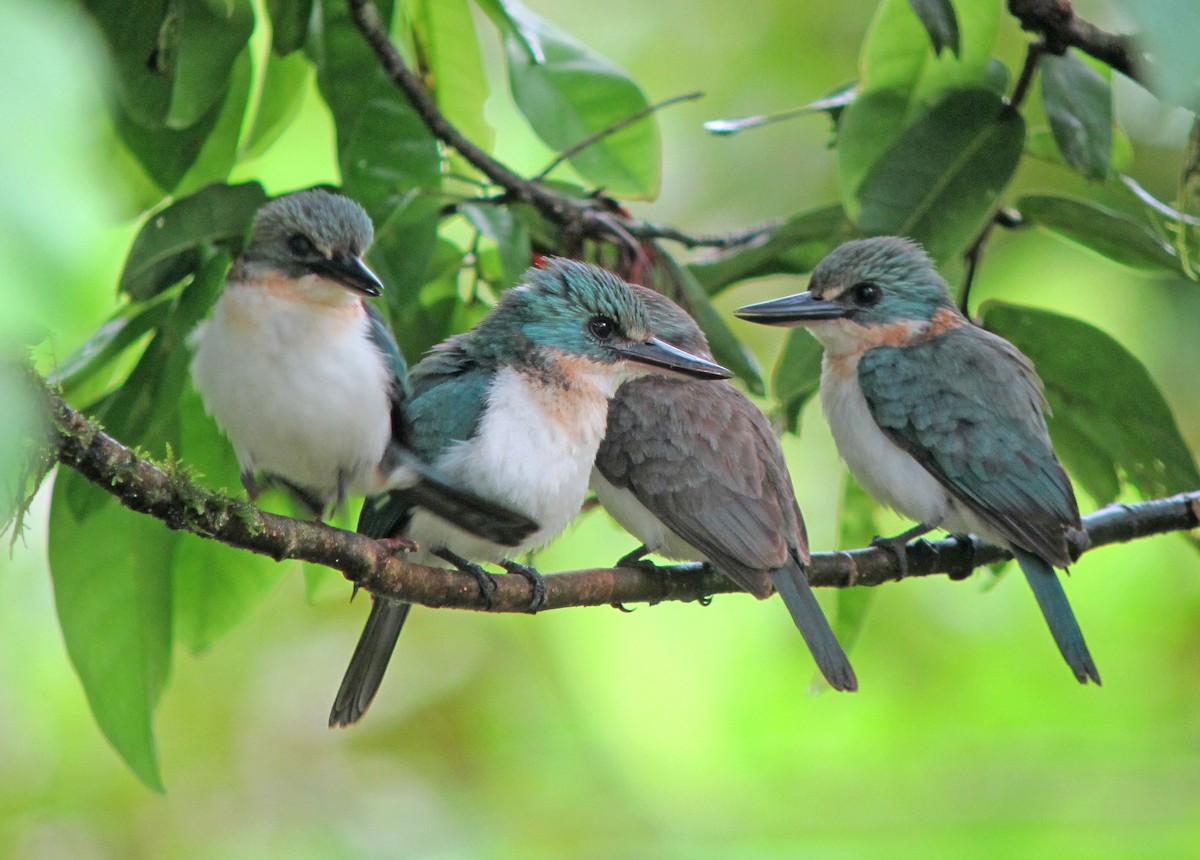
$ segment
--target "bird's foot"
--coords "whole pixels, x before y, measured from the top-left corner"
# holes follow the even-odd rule
[[[970,577],[977,565],[975,560],[978,547],[978,541],[970,535],[959,535],[955,534],[950,536],[959,549],[965,547],[961,563],[954,564],[952,569],[948,571],[948,575],[951,580],[958,581]]]
[[[243,470],[240,474],[240,480],[251,502],[256,502],[262,491],[262,489],[253,472],[249,470]]]
[[[885,549],[896,558],[899,570],[899,578],[905,578],[908,573],[907,545],[913,539],[918,538],[932,530],[934,526],[923,524],[918,525],[898,535],[888,538],[876,535],[871,542],[871,546]]]
[[[397,555],[415,551],[418,547],[417,543],[409,539],[400,537],[391,537],[389,538],[376,538],[376,542],[382,546],[390,555]]]
[[[659,566],[643,557],[650,553],[648,546],[642,545],[623,556],[615,563],[614,567],[619,568],[639,569],[648,572],[655,572],[659,570]]]
[[[497,587],[494,577],[477,564],[468,560],[445,548],[438,548],[433,550],[433,554],[455,566],[459,571],[471,574],[477,581],[480,593],[486,603],[486,608],[490,610],[493,605],[493,596]]]
[[[532,586],[533,595],[527,610],[531,614],[537,612],[545,602],[546,596],[546,590],[544,578],[538,571],[531,567],[512,560],[503,560],[499,563],[508,573],[518,575],[526,579]]]

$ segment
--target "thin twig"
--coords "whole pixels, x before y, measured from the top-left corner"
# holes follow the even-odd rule
[[[43,390],[51,422],[50,444],[54,457],[112,495],[124,506],[163,521],[167,526],[280,560],[297,559],[337,569],[350,581],[374,593],[426,606],[481,610],[486,608],[473,575],[409,563],[368,537],[329,526],[266,513],[249,504],[209,490],[178,469],[165,468],[131,451],[49,390]],[[547,576],[544,609],[667,601],[694,601],[711,594],[738,591],[728,579],[706,568],[686,565],[654,571],[624,568],[587,569]],[[890,549],[878,547],[814,554],[809,574],[813,586],[877,585],[912,577],[945,573],[957,579],[976,567],[1009,558],[1007,551],[972,540],[949,540],[911,543],[905,572]],[[1200,490],[1188,494],[1138,504],[1111,506],[1084,518],[1092,547],[1200,527]],[[527,612],[532,586],[521,576],[500,576],[490,612]]]
[[[703,92],[697,91],[675,96],[646,107],[586,137],[559,154],[541,171],[533,177],[533,182],[542,182],[555,169],[568,160],[597,143],[648,117],[662,109],[680,102],[696,100],[703,97]]]
[[[1009,102],[1011,110],[1018,110],[1026,97],[1041,58],[1047,49],[1044,42],[1034,42],[1028,46],[1022,70]]]

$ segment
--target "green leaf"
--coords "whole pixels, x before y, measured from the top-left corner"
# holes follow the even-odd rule
[[[196,269],[203,246],[216,245],[233,250],[240,247],[255,213],[268,199],[261,185],[257,181],[235,185],[212,185],[173,203],[147,219],[133,242],[119,282],[119,289],[137,300],[148,300]]]
[[[1089,178],[1102,179],[1109,174],[1113,140],[1113,117],[1111,87],[1108,80],[1084,61],[1072,50],[1061,56],[1047,55],[1042,58],[1042,99],[1054,138],[1066,162]]]
[[[271,21],[272,34],[271,47],[273,54],[280,57],[288,55],[304,46],[308,33],[308,27],[312,14],[314,0],[266,0],[266,5]]]
[[[148,129],[184,130],[204,120],[218,106],[228,88],[233,61],[246,45],[255,22],[250,0],[172,0],[89,0],[85,4],[99,24],[114,59],[117,72],[117,97],[122,113],[134,123]]]
[[[73,352],[49,378],[50,383],[61,387],[65,395],[70,396],[81,386],[149,332],[156,330],[166,319],[171,309],[170,301],[158,301],[148,305],[128,305],[94,333],[86,342]]]
[[[950,0],[910,0],[910,4],[928,33],[935,54],[940,55],[944,47],[958,56],[960,51],[958,24],[954,8]]]
[[[466,0],[406,0],[418,50],[421,59],[420,68],[427,70],[432,92],[440,109],[450,122],[473,143],[486,151],[491,151],[496,134],[484,116],[484,105],[490,94],[470,5]]]
[[[174,591],[173,612],[175,636],[193,654],[203,653],[219,638],[242,622],[274,590],[288,568],[268,558],[232,548],[217,542],[182,533],[175,551],[171,571]],[[204,410],[199,396],[191,386],[186,386],[178,405],[181,417],[180,439],[176,455],[199,474],[206,486],[240,494],[239,467],[233,449]]]
[[[403,354],[413,363],[430,348],[443,340],[455,331],[465,330],[470,324],[457,325],[459,315],[466,306],[459,298],[458,278],[465,256],[463,251],[450,240],[435,237],[431,252],[426,258],[426,266],[420,288],[388,301],[393,328]]]
[[[688,269],[710,295],[716,295],[733,283],[753,278],[779,274],[803,274],[811,271],[822,258],[840,244],[856,235],[841,206],[833,205],[797,214],[775,228],[767,235],[744,245],[740,245],[688,265]]]
[[[199,121],[186,129],[176,130],[160,127],[151,128],[138,124],[117,107],[113,117],[114,128],[121,141],[149,178],[161,191],[168,194],[175,189],[198,158],[210,134],[217,124],[222,112],[222,104],[218,103]]]
[[[859,185],[875,163],[890,148],[899,134],[930,106],[943,99],[948,92],[970,88],[997,89],[998,67],[991,56],[999,32],[1000,3],[963,3],[956,16],[960,33],[960,50],[957,56],[947,51],[936,57],[930,49],[928,36],[906,0],[883,0],[871,25],[860,56],[861,75],[858,98],[845,111],[839,123],[837,138],[839,181],[850,218],[857,217],[856,201]]]
[[[501,270],[501,282],[494,284],[501,290],[515,285],[529,267],[531,258],[531,245],[529,231],[524,222],[506,206],[466,203],[459,206],[458,211],[478,230],[495,244],[498,251]]]
[[[133,772],[150,788],[163,791],[153,731],[153,716],[170,673],[172,652],[170,563],[177,536],[157,521],[124,508],[115,499],[71,470],[62,468],[55,482],[50,515],[48,554],[57,612],[71,663],[78,674],[99,727]],[[76,515],[77,508],[90,512],[85,516]]]
[[[991,217],[1000,196],[1016,170],[1024,145],[1024,122],[1016,112],[1008,109],[997,95],[989,90],[973,89],[953,93],[906,129],[875,165],[859,187],[860,212],[856,224],[866,233],[904,235],[919,241],[936,260],[946,263],[968,246]]]
[[[182,129],[196,123],[222,99],[232,79],[235,58],[244,51],[254,26],[254,15],[250,0],[176,0],[175,4],[168,4],[168,10],[178,9],[180,18],[177,59],[173,69],[174,83],[166,124],[169,128]]]
[[[1044,227],[1056,234],[1113,261],[1132,268],[1175,273],[1181,270],[1175,250],[1144,224],[1128,216],[1087,201],[1048,195],[1029,195],[1018,199],[1017,207],[1026,222]]]
[[[1114,500],[1119,479],[1132,484],[1145,499],[1163,496],[1200,487],[1200,474],[1161,392],[1141,362],[1109,335],[1082,321],[1046,311],[988,301],[982,309],[985,327],[1011,341],[1033,361],[1045,384],[1046,397],[1054,412],[1048,423],[1060,458],[1093,498],[1102,505]]]
[[[300,113],[312,73],[312,66],[303,54],[292,53],[284,58],[272,52],[267,58],[257,109],[252,124],[241,145],[240,158],[251,159],[257,157],[267,150]]]
[[[389,303],[406,301],[426,282],[429,266],[436,244],[443,203],[438,197],[413,190],[403,200],[387,220],[376,231],[375,240],[367,256],[368,261],[385,285],[384,295]]]
[[[781,406],[786,429],[790,432],[798,432],[800,414],[805,404],[819,389],[823,352],[820,343],[804,329],[798,328],[789,333],[773,374],[772,387]]]
[[[237,161],[243,123],[246,119],[252,76],[250,53],[248,49],[240,54],[234,63],[229,87],[213,128],[202,145],[195,160],[174,190],[174,197],[190,194],[212,183],[226,181]]]
[[[560,153],[650,106],[640,87],[624,70],[551,27],[514,0],[493,0],[482,5],[503,32],[512,96],[538,137]],[[568,159],[579,175],[617,197],[651,199],[658,195],[661,180],[660,143],[657,121],[650,115],[621,130],[606,136]]]
[[[751,392],[760,396],[765,394],[765,384],[756,358],[736,336],[724,318],[713,305],[708,294],[687,268],[665,253],[657,253],[656,262],[660,273],[674,285],[677,299],[693,317],[707,338],[715,359],[741,378]]]
[[[318,86],[334,118],[337,137],[338,158],[344,192],[361,203],[377,224],[383,222],[414,187],[436,187],[440,181],[440,155],[435,138],[397,87],[388,78],[350,17],[345,3],[340,0],[321,0],[321,27],[313,29],[308,48],[317,67]]]

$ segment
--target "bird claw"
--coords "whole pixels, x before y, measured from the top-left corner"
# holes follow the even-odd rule
[[[477,564],[468,560],[445,548],[434,549],[433,554],[455,566],[461,572],[468,573],[476,579],[480,593],[485,603],[485,609],[490,610],[493,606],[493,597],[497,588],[494,577]]]
[[[512,560],[503,560],[499,563],[508,573],[518,575],[526,579],[532,586],[533,595],[527,611],[532,614],[537,612],[545,602],[546,596],[546,590],[544,578],[538,571],[531,567]]]
[[[613,608],[623,613],[628,614],[632,614],[636,609],[627,607],[622,603],[618,602],[613,603],[609,604],[611,608]]]
[[[895,537],[887,538],[877,535],[871,539],[870,546],[883,549],[893,555],[897,562],[899,574],[898,578],[902,579],[908,575],[907,545],[908,541],[907,533]]]
[[[644,545],[637,548],[618,559],[614,567],[619,568],[638,569],[643,571],[652,573],[656,572],[661,568],[657,565],[643,557],[649,553],[649,549]]]

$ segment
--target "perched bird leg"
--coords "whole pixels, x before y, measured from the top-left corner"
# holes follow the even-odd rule
[[[253,472],[249,470],[242,470],[240,474],[241,482],[251,502],[256,502],[261,493],[262,489]]]
[[[911,540],[918,538],[937,528],[937,523],[931,524],[921,523],[898,535],[888,538],[876,535],[871,541],[871,546],[885,549],[896,558],[899,566],[899,577],[904,578],[908,573],[907,545]]]
[[[651,551],[646,545],[641,545],[623,556],[616,562],[615,567],[620,568],[640,569],[650,572],[658,571],[659,566],[643,558]]]
[[[504,568],[508,573],[518,575],[526,579],[532,585],[533,595],[527,611],[532,614],[537,612],[544,603],[546,598],[546,590],[543,576],[535,569],[527,565],[508,559],[499,561],[500,566]]]
[[[491,609],[493,604],[493,596],[497,587],[494,577],[477,564],[472,562],[444,547],[439,547],[432,550],[432,554],[450,563],[462,572],[470,574],[476,578],[480,592],[485,601],[487,609]]]

